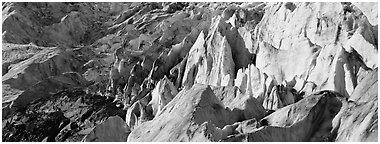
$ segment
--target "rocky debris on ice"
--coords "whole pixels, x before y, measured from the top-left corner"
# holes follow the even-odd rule
[[[112,104],[112,100],[106,98],[98,95],[90,95],[81,90],[77,91],[78,90],[70,91],[62,91],[51,96],[35,100],[30,104],[26,106],[24,110],[19,110],[5,119],[3,117],[3,141],[34,141],[38,142],[44,140],[49,142],[52,141],[59,141],[76,142],[80,141],[98,125],[103,122],[109,117],[116,116],[121,117],[125,117],[125,112]],[[124,120],[120,121],[125,124]],[[26,136],[25,132],[29,132]]]
[[[3,41],[18,44],[26,44],[32,42],[40,46],[66,45],[71,46],[83,45],[87,41],[92,41],[101,37],[104,31],[100,28],[105,27],[99,21],[105,21],[108,13],[107,5],[100,5],[92,3],[78,3],[74,4],[56,3],[6,3],[6,8],[2,11],[7,12],[4,16],[3,25],[4,26]]]
[[[21,45],[7,43],[3,43],[2,46],[2,76],[4,76],[14,65],[31,57],[36,53],[37,53],[43,50],[43,47],[39,47],[33,44]]]
[[[2,80],[4,93],[2,102],[4,107],[19,109],[36,99],[48,96],[61,90],[72,90],[76,88],[83,88],[91,84],[91,83],[84,78],[79,72],[83,63],[86,59],[86,56],[76,55],[81,53],[80,51],[74,50],[65,51],[65,50],[54,48],[48,48],[50,49],[45,49],[29,58],[13,65],[11,69],[4,75]],[[7,112],[2,115],[6,117]]]

